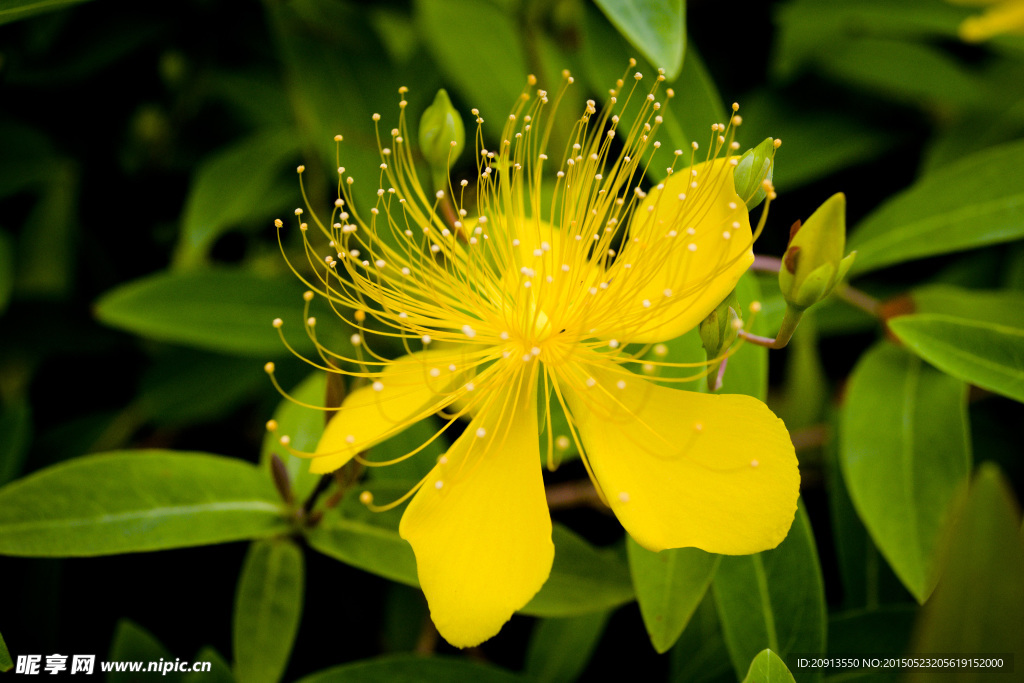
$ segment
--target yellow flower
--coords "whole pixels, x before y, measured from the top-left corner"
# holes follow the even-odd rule
[[[671,363],[641,357],[653,343],[674,338],[695,327],[728,295],[751,263],[753,236],[744,199],[734,189],[733,133],[741,118],[713,126],[711,151],[698,163],[697,147],[665,153],[654,138],[663,122],[658,94],[663,76],[647,91],[638,72],[627,86],[621,78],[601,113],[590,100],[560,160],[546,148],[559,99],[529,84],[508,117],[497,149],[485,149],[477,110],[477,185],[450,181],[447,192],[427,193],[418,182],[406,131],[404,87],[400,120],[381,152],[381,183],[375,206],[364,215],[352,204],[348,178],[340,167],[339,197],[329,223],[313,218],[330,252],[305,244],[318,279],[309,285],[356,329],[357,358],[344,358],[323,348],[324,369],[361,379],[327,427],[312,459],[311,472],[329,473],[354,458],[371,466],[360,453],[430,415],[443,414],[446,431],[461,419],[469,425],[414,490],[398,530],[414,549],[419,578],[438,631],[453,646],[470,647],[489,638],[539,590],[549,575],[555,551],[540,464],[539,434],[547,427],[553,406],[562,406],[595,486],[635,541],[653,551],[691,546],[722,554],[748,554],[772,548],[784,539],[795,515],[799,479],[794,450],[784,425],[762,402],[744,395],[709,395],[670,387],[706,375],[705,363],[683,380],[658,373]],[[366,342],[377,335],[401,343],[408,354],[393,361],[375,353]],[[668,157],[667,179],[647,192],[639,187],[647,169]],[[543,202],[545,172],[555,171],[551,204]],[[646,364],[653,377],[633,372]],[[548,460],[553,438],[547,429]]]
[[[959,32],[962,39],[968,42],[982,42],[998,35],[1005,34],[1011,34],[1020,35],[1024,34],[1024,0],[949,0],[953,4],[972,6],[984,6],[988,8],[981,14],[967,18],[960,25]]]

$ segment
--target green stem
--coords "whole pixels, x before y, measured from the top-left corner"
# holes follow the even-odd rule
[[[775,349],[782,349],[789,343],[798,325],[803,313],[803,310],[797,310],[790,306],[787,306],[785,314],[779,330],[775,339],[756,335],[749,333],[744,330],[739,330],[739,336],[751,343],[768,348]]]

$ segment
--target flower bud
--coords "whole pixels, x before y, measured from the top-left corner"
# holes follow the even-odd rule
[[[419,123],[419,143],[422,154],[430,165],[436,187],[444,187],[447,172],[451,163],[456,160],[465,144],[465,133],[462,119],[453,106],[445,90],[440,89],[431,105],[424,112]]]
[[[740,307],[734,291],[699,324],[699,331],[703,346],[709,358],[716,358],[733,343],[738,333],[738,323]]]
[[[737,194],[745,200],[748,210],[752,210],[764,200],[766,193],[763,182],[766,180],[771,181],[773,176],[773,159],[777,148],[776,141],[769,137],[755,147],[747,150],[739,159],[738,163],[734,170],[734,178]]]
[[[787,302],[792,308],[801,311],[827,297],[846,274],[852,264],[856,252],[843,256],[845,248],[845,194],[837,193],[824,202],[804,224],[796,223],[791,230],[790,241],[779,272],[779,283],[781,291]]]

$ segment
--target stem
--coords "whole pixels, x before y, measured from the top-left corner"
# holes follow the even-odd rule
[[[787,345],[796,329],[802,316],[803,312],[796,310],[788,305],[778,333],[775,339],[756,335],[747,332],[741,329],[738,335],[751,343],[771,349],[782,349]]]
[[[836,296],[847,303],[863,311],[876,318],[881,318],[881,307],[882,305],[880,301],[849,285],[843,285],[835,290]]]
[[[720,363],[713,386],[710,391],[716,392],[722,387],[724,380],[724,376],[726,368],[728,362],[728,358],[726,358]]]
[[[593,486],[589,480],[581,480],[552,485],[546,488],[546,494],[549,510],[588,506],[603,510],[607,510]]]

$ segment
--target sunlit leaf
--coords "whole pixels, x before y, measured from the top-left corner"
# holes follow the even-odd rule
[[[521,683],[528,680],[513,673],[493,666],[467,660],[448,657],[401,654],[354,662],[315,673],[301,679],[296,683],[414,683],[418,681],[464,681],[476,683]]]
[[[210,671],[192,671],[185,673],[182,679],[182,683],[233,683],[235,679],[232,673],[231,668],[221,655],[211,647],[204,647],[198,651],[195,658],[195,662],[210,662]]]
[[[960,653],[1024,653],[1024,545],[1021,535],[1020,514],[1009,484],[994,464],[984,464],[979,468],[966,499],[959,500],[958,512],[943,533],[942,547],[943,567],[941,577],[933,595],[921,612],[910,652]],[[908,672],[910,681],[934,680],[917,669]],[[1006,675],[988,669],[983,677],[975,670],[970,680]]]
[[[776,653],[769,649],[764,649],[751,661],[749,669],[742,683],[794,683],[794,678],[784,662]]]
[[[628,537],[627,547],[630,570],[642,616],[653,646],[660,653],[667,652],[681,635],[693,613],[703,598],[717,569],[720,557],[695,548],[670,549],[655,553],[644,549]]]
[[[5,672],[10,670],[14,665],[7,647],[1,633],[0,636],[0,672]]]
[[[608,19],[631,44],[637,50],[656,67],[664,68],[667,80],[674,80],[682,70],[685,44],[685,0],[594,0]]]
[[[966,408],[966,388],[962,382],[936,371],[903,350],[884,342],[864,354],[850,379],[842,419],[840,462],[851,499],[871,536],[900,579],[920,602],[924,600],[933,588],[932,564],[937,536],[958,486],[965,480],[970,469],[971,457]]]
[[[827,629],[823,579],[809,519],[801,503],[788,537],[777,548],[750,556],[728,556],[721,559],[712,587],[730,657],[737,676],[746,674],[750,661],[766,646],[784,658],[791,653],[824,653]],[[801,680],[815,680],[820,671],[807,670]]]
[[[989,323],[1024,329],[1024,292],[1001,290],[973,290],[945,285],[930,285],[913,290],[910,295],[913,303],[913,313],[945,315],[972,321]]]
[[[526,654],[525,672],[539,683],[557,683],[576,680],[585,669],[595,651],[611,613],[606,611],[571,617],[542,619],[535,625]]]
[[[918,355],[948,374],[981,387],[1020,401],[1024,401],[1024,328],[968,320],[954,316],[927,314],[900,316],[891,320],[889,326],[893,333]]]
[[[847,249],[859,252],[850,273],[862,274],[882,267],[915,259],[1018,239],[1024,236],[1024,189],[1007,170],[1014,167],[1024,153],[1024,142],[1016,141],[979,152],[954,164],[949,164],[922,178],[909,188],[895,195],[861,222],[854,231]]]
[[[243,566],[236,593],[233,632],[235,675],[239,683],[276,683],[283,675],[299,625],[303,605],[304,563],[301,549],[289,540],[258,540],[251,545]]]
[[[44,469],[0,489],[0,554],[44,557],[91,556],[201,545],[271,536],[288,529],[281,504],[268,475],[247,462],[203,453],[159,451],[121,451],[78,458]]]

